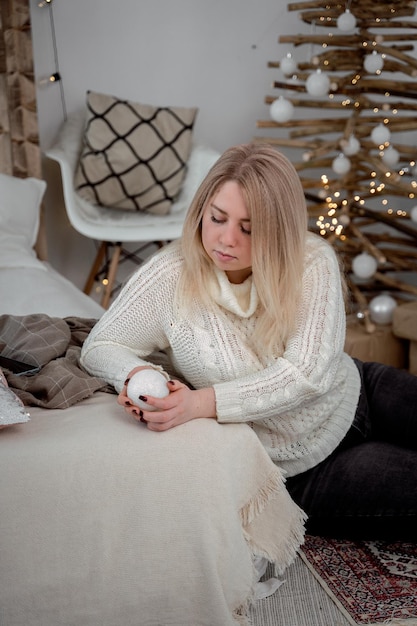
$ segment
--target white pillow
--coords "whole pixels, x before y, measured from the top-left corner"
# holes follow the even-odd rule
[[[17,178],[0,172],[0,267],[38,267],[40,263],[33,249],[38,233],[40,214],[40,206],[46,187],[46,182],[36,178]]]

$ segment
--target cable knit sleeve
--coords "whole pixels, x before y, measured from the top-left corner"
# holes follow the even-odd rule
[[[90,373],[109,382],[119,392],[122,388],[127,375],[134,367],[150,364],[145,360],[153,351],[166,349],[170,344],[165,329],[172,319],[172,305],[176,281],[181,263],[179,255],[175,248],[167,247],[153,257],[133,275],[109,310],[105,312],[91,332],[84,344],[81,355],[81,365]]]
[[[303,293],[299,308],[295,330],[289,340],[282,356],[260,372],[255,372],[232,381],[214,384],[218,419],[221,422],[248,421],[263,420],[291,412],[292,414],[302,407],[311,404],[330,391],[338,378],[343,354],[345,335],[345,312],[338,261],[332,248],[323,241],[309,237],[308,242],[303,283]],[[300,424],[300,433],[305,428],[305,424]]]

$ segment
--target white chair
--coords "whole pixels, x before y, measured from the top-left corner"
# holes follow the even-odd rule
[[[130,242],[147,243],[154,242],[161,246],[165,242],[179,238],[181,234],[184,218],[194,194],[203,178],[220,155],[217,151],[194,144],[187,165],[187,171],[180,195],[172,207],[170,214],[163,216],[142,212],[114,209],[90,204],[76,193],[73,183],[81,148],[85,119],[85,110],[69,116],[63,125],[54,145],[46,151],[46,156],[58,163],[60,167],[65,207],[71,225],[82,235],[100,242],[98,250],[84,287],[84,292],[89,294],[106,258],[111,259],[106,263],[107,277],[101,303],[104,308],[108,308],[120,259],[125,254],[133,256],[124,250],[123,244]]]

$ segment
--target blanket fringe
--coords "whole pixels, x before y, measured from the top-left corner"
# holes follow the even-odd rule
[[[301,546],[304,542],[305,529],[304,525],[307,517],[303,510],[298,507],[291,498],[286,489],[284,480],[278,468],[268,476],[263,486],[257,493],[240,511],[244,534],[254,554],[265,557],[274,564],[276,576],[280,576],[295,559]],[[269,528],[269,540],[262,536],[259,543],[250,531],[250,525],[263,511],[267,505],[279,497],[282,497],[282,514],[277,513],[276,520],[272,520],[273,526]]]
[[[263,511],[265,507],[270,501],[272,497],[276,497],[285,487],[284,484],[284,480],[279,470],[277,469],[272,472],[268,477],[265,483],[258,491],[255,497],[253,498],[242,507],[240,511],[240,515],[243,526],[247,526]]]

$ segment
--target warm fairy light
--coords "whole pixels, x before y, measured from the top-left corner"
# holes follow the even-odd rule
[[[371,175],[372,178],[375,178],[377,174],[376,173],[375,171],[372,171],[370,175]]]
[[[383,205],[385,205],[389,202],[388,201],[387,199],[383,199],[382,202]]]

